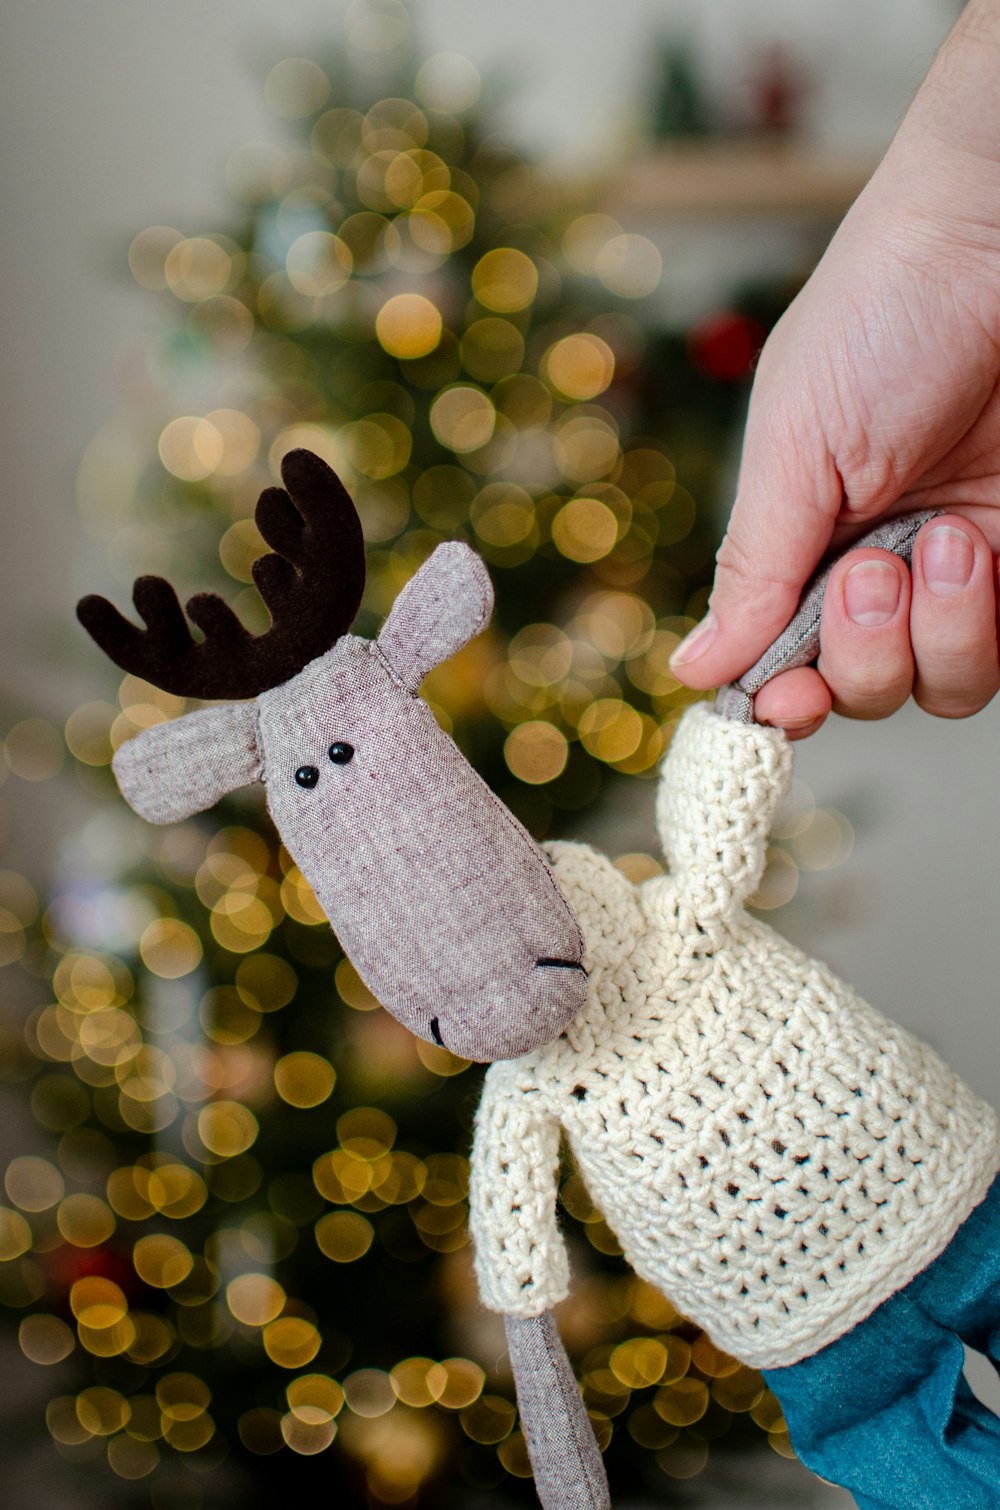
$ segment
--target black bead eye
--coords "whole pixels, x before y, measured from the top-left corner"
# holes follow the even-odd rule
[[[354,756],[354,747],[346,742],[337,741],[330,745],[328,753],[330,761],[337,764],[347,764]]]
[[[295,775],[295,781],[302,787],[308,789],[312,789],[318,784],[320,771],[315,766],[305,765],[296,770]]]

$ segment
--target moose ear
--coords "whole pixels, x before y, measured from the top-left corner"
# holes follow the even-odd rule
[[[150,823],[163,824],[178,821],[208,808],[228,792],[261,779],[262,762],[255,731],[255,703],[230,704],[199,710],[172,722],[148,728],[120,747],[111,763],[120,789],[131,808]]]
[[[457,541],[439,545],[398,596],[378,638],[377,645],[403,684],[416,693],[426,673],[455,653],[485,627],[493,608],[493,589],[484,564],[471,548]]]

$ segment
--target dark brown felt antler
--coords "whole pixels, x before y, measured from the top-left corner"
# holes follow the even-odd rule
[[[96,642],[118,666],[171,693],[203,699],[247,699],[288,680],[349,630],[361,601],[365,578],[364,541],[354,504],[336,474],[315,454],[300,448],[285,455],[281,468],[286,491],[272,486],[261,493],[256,509],[256,525],[274,553],[260,557],[253,565],[253,579],[272,617],[271,628],[256,637],[247,631],[230,607],[217,594],[199,593],[187,602],[187,616],[204,633],[204,641],[195,642],[173,588],[165,579],[149,575],[136,579],[132,599],[147,629],[136,628],[105,598],[90,594],[77,605],[78,618]]]

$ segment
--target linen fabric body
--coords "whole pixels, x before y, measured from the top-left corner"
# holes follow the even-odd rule
[[[559,1141],[564,1130],[583,1178],[635,1271],[662,1291],[723,1348],[753,1367],[778,1368],[813,1354],[859,1322],[936,1258],[985,1194],[1000,1165],[1000,1132],[996,1115],[925,1045],[866,1004],[849,987],[743,910],[762,872],[768,828],[789,783],[791,750],[781,731],[730,722],[702,704],[686,712],[664,765],[658,810],[663,842],[674,873],[634,887],[603,857],[583,844],[549,846],[555,877],[584,930],[589,987],[585,1005],[556,1042],[488,1071],[476,1123],[470,1212],[479,1287],[488,1308],[524,1318],[547,1311],[569,1292],[568,1263],[555,1212]]]

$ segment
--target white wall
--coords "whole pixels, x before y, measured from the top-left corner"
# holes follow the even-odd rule
[[[5,547],[0,560],[0,623],[7,685],[53,714],[67,705],[66,651],[81,645],[66,608],[89,580],[73,502],[75,466],[90,436],[113,415],[128,362],[159,317],[156,303],[128,284],[123,255],[131,236],[145,224],[166,221],[193,230],[225,221],[222,163],[234,145],[280,131],[261,101],[260,80],[273,60],[329,44],[341,34],[347,0],[68,0],[8,0],[0,83],[0,277],[5,306],[0,424],[3,445]],[[708,78],[719,91],[745,73],[753,40],[783,36],[807,58],[817,83],[809,121],[816,136],[862,141],[869,151],[886,139],[949,20],[949,0],[903,0],[878,8],[862,0],[685,0],[617,0],[613,6],[569,0],[426,0],[414,10],[428,50],[463,50],[485,70],[498,69],[515,91],[506,115],[510,131],[532,149],[585,163],[612,156],[637,119],[650,36],[684,32],[701,52]]]

